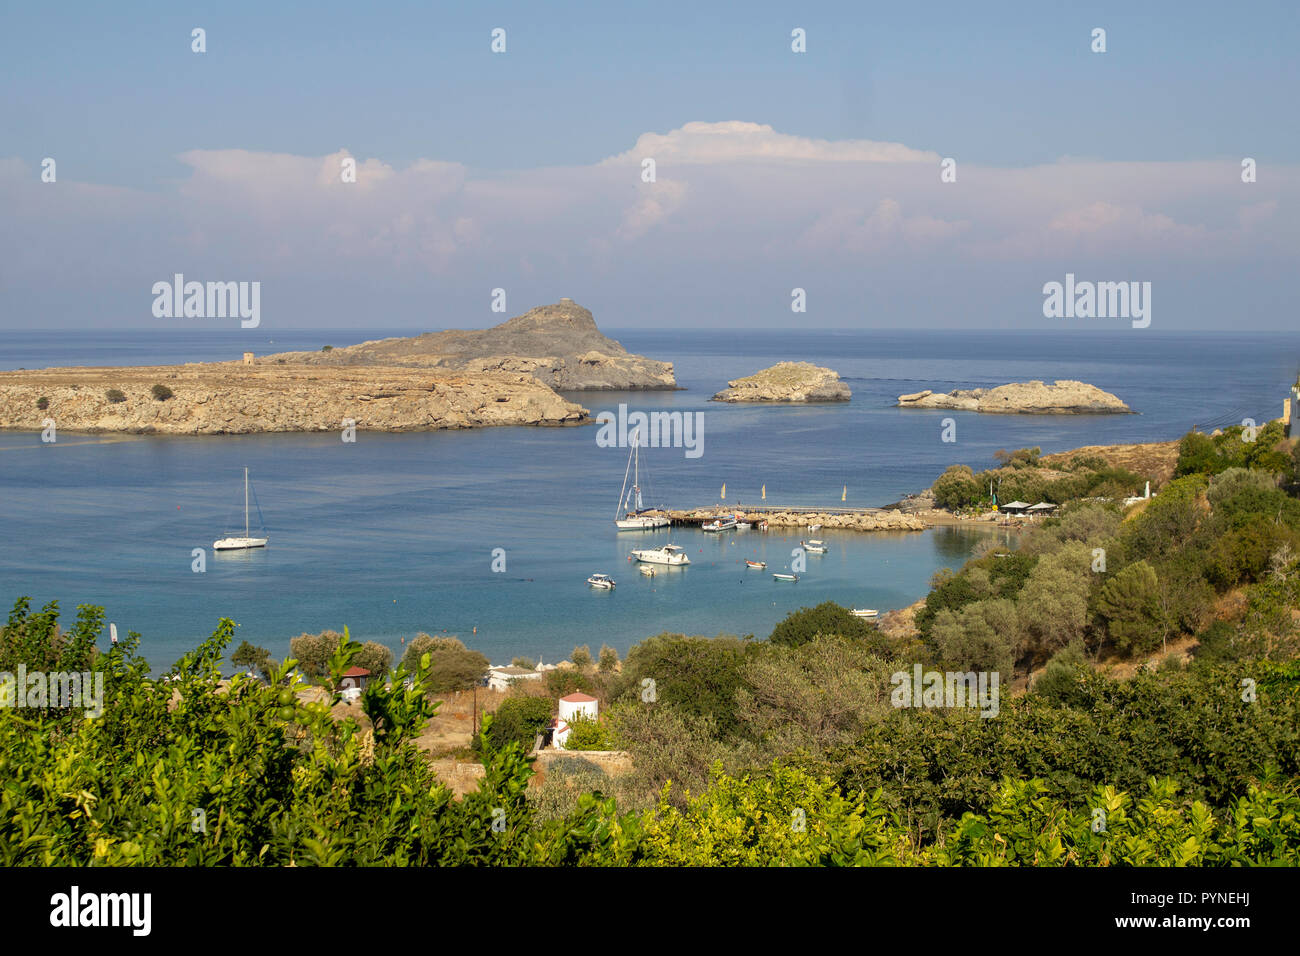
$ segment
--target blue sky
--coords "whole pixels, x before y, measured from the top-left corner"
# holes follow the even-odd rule
[[[501,320],[486,309],[491,287],[509,290],[509,314],[569,294],[610,325],[788,325],[790,288],[808,288],[808,326],[1037,327],[1041,285],[1072,271],[1088,279],[1153,281],[1157,328],[1189,328],[1288,327],[1296,233],[1300,5],[1144,4],[576,4],[225,4],[6,4],[0,16],[0,192],[11,226],[0,246],[0,326],[150,326],[150,276],[262,280],[267,321],[287,326],[475,327]],[[375,164],[367,204],[294,193],[295,175],[311,180],[341,152]],[[637,176],[648,133],[677,163],[660,161],[659,192],[642,189]],[[868,147],[841,144],[901,143],[911,158],[880,163]],[[744,148],[701,151],[690,123]],[[937,189],[939,157],[957,158],[959,182]],[[1243,186],[1235,169],[1246,155],[1259,162],[1259,182]],[[42,158],[57,159],[58,183],[39,183]],[[791,28],[807,30],[807,54],[790,52]],[[491,28],[507,30],[507,53],[490,53]],[[190,29],[206,29],[207,53],[190,52]],[[1089,51],[1092,28],[1106,28],[1107,53]]]

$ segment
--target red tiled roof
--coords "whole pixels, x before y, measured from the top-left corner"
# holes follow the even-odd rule
[[[344,672],[343,677],[370,676],[370,670],[358,666],[355,666]]]
[[[595,702],[596,698],[592,697],[580,692],[576,692],[562,698],[561,701],[573,703],[584,702]]]

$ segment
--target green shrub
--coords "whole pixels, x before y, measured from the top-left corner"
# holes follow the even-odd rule
[[[173,392],[168,386],[161,384],[154,384],[151,389],[151,393],[154,399],[160,401],[165,401],[173,397]]]
[[[553,716],[551,699],[529,696],[507,697],[493,715],[487,736],[493,748],[500,749],[512,743],[517,744],[526,752],[531,751],[537,735],[549,727]]]
[[[126,401],[126,396],[120,389],[110,389],[106,391],[106,397],[109,403],[122,403]]]
[[[49,400],[47,396],[42,396],[37,399],[36,406],[38,409],[44,411],[49,407]]]
[[[331,345],[323,345],[321,351],[326,352],[332,351],[334,347]]]
[[[615,749],[613,734],[606,723],[589,718],[584,715],[579,715],[574,719],[569,721],[570,731],[565,740],[565,749],[576,751],[603,751]]]
[[[831,601],[826,601],[812,608],[804,607],[787,615],[774,629],[769,638],[770,643],[777,645],[798,646],[811,641],[819,635],[835,635],[855,639],[883,650],[884,646],[874,623],[854,615],[847,609]]]
[[[469,649],[456,637],[434,637],[420,632],[407,646],[401,661],[407,670],[413,672],[418,669],[424,655],[429,655],[429,674],[426,683],[430,693],[439,694],[473,689],[481,683],[490,666],[490,662],[483,654]]]

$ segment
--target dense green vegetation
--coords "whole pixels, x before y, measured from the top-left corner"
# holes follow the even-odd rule
[[[362,661],[378,676],[391,662],[343,632],[300,636],[282,665],[245,641],[233,656],[268,677],[219,683],[219,665],[235,626],[229,621],[160,680],[137,654],[138,634],[99,654],[103,611],[83,606],[65,633],[54,602],[38,610],[19,599],[0,635],[0,669],[93,670],[105,680],[102,717],[15,700],[0,710],[0,864],[451,865],[1251,865],[1300,863],[1300,505],[1294,496],[1294,454],[1265,427],[1261,448],[1230,434],[1184,438],[1175,479],[1129,510],[1115,502],[1066,499],[1060,515],[1026,532],[1017,551],[992,550],[937,578],[908,635],[874,627],[830,603],[794,612],[765,639],[660,634],[633,647],[620,667],[610,651],[511,692],[473,744],[485,770],[478,791],[454,799],[413,741],[438,708],[431,695],[455,688],[483,665],[456,639],[417,637],[396,670],[370,682],[358,702],[372,729],[330,713],[344,671]],[[1003,690],[996,718],[965,707],[899,708],[891,698],[892,675],[920,665],[938,670],[999,671]],[[554,699],[577,689],[601,700],[601,719],[574,723],[569,742],[576,749],[626,749],[633,757],[632,772],[611,777],[582,753],[555,762],[537,786],[526,753],[553,716]],[[1004,471],[1033,476],[1042,469],[1034,449],[1002,456]],[[326,696],[316,702],[290,688],[295,667],[315,677]],[[1083,460],[1072,474],[1091,493],[1105,463]],[[1130,663],[1130,676],[1107,676],[1097,664]],[[1172,645],[1192,649],[1192,657],[1163,653]]]
[[[1259,697],[1247,706],[1237,695],[1236,672],[1212,666],[1169,682],[1154,674],[1128,685],[1081,675],[1089,699],[1081,708],[1032,697],[1016,708],[1014,725],[952,713],[885,713],[891,725],[852,747],[837,772],[778,760],[737,775],[711,765],[701,786],[688,795],[669,785],[650,807],[628,811],[600,793],[577,793],[567,803],[528,797],[529,763],[518,743],[493,744],[495,720],[487,717],[479,743],[486,769],[478,790],[455,800],[410,741],[436,709],[424,691],[425,662],[414,675],[399,667],[389,686],[372,681],[360,701],[375,730],[363,735],[353,719],[333,720],[327,702],[303,703],[288,688],[288,661],[268,685],[240,677],[219,689],[219,663],[235,626],[224,620],[213,637],[179,662],[167,681],[155,679],[137,653],[138,634],[94,659],[92,666],[105,677],[105,708],[101,719],[67,718],[50,709],[6,709],[0,719],[0,862],[6,865],[602,864],[606,865],[837,864],[1294,864],[1300,851],[1300,796],[1296,792],[1297,672],[1294,666],[1257,668]],[[322,683],[332,696],[362,646],[345,638],[328,661]],[[20,641],[48,631],[49,614],[17,607],[5,636]],[[71,654],[88,631],[47,651]],[[1042,779],[997,778],[1007,768]],[[825,638],[777,654],[805,654]],[[670,718],[672,704],[644,711]],[[1096,831],[1096,809],[1105,812],[1105,830]]]
[[[1043,501],[1058,504],[1085,497],[1124,497],[1141,492],[1145,479],[1127,470],[1109,466],[1099,457],[1076,455],[1059,473],[1043,468],[1039,461],[1040,448],[998,452],[999,467],[976,473],[967,465],[952,465],[931,486],[938,506],[955,511],[991,508],[995,495],[998,503],[1019,500],[1031,503]]]

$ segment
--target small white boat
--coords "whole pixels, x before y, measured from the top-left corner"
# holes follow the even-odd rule
[[[656,576],[654,568],[649,565],[640,565],[639,570],[641,574],[650,577]]]
[[[732,530],[737,527],[737,522],[732,518],[720,517],[711,522],[702,525],[702,530],[706,532],[718,532]]]
[[[773,577],[775,580],[797,582],[798,580],[798,576],[794,574],[780,573],[773,573]]]
[[[814,533],[822,529],[822,524],[814,524],[810,525],[808,529],[810,533]]]
[[[878,616],[879,611],[875,609],[863,609],[855,608],[851,610],[852,615],[862,618],[873,618]]]
[[[665,565],[675,566],[688,565],[690,561],[683,548],[669,544],[657,548],[632,550],[631,554],[638,562]]]
[[[765,569],[767,565],[763,562],[746,560],[746,567],[752,569]]]
[[[263,547],[267,544],[268,539],[264,537],[250,537],[249,518],[249,486],[248,467],[245,468],[244,495],[245,532],[243,536],[236,536],[226,537],[215,541],[213,545],[213,551],[249,549]]]
[[[735,527],[739,530],[749,530],[753,525],[749,522],[737,522]]]
[[[587,583],[593,587],[598,589],[611,590],[615,588],[616,584],[608,575],[598,573],[594,573],[587,579]]]
[[[765,519],[759,523],[758,528],[761,531],[767,531],[769,526],[768,521]]]
[[[822,541],[817,539],[809,539],[807,542],[801,541],[801,547],[806,551],[811,553],[824,554],[827,550]]]

